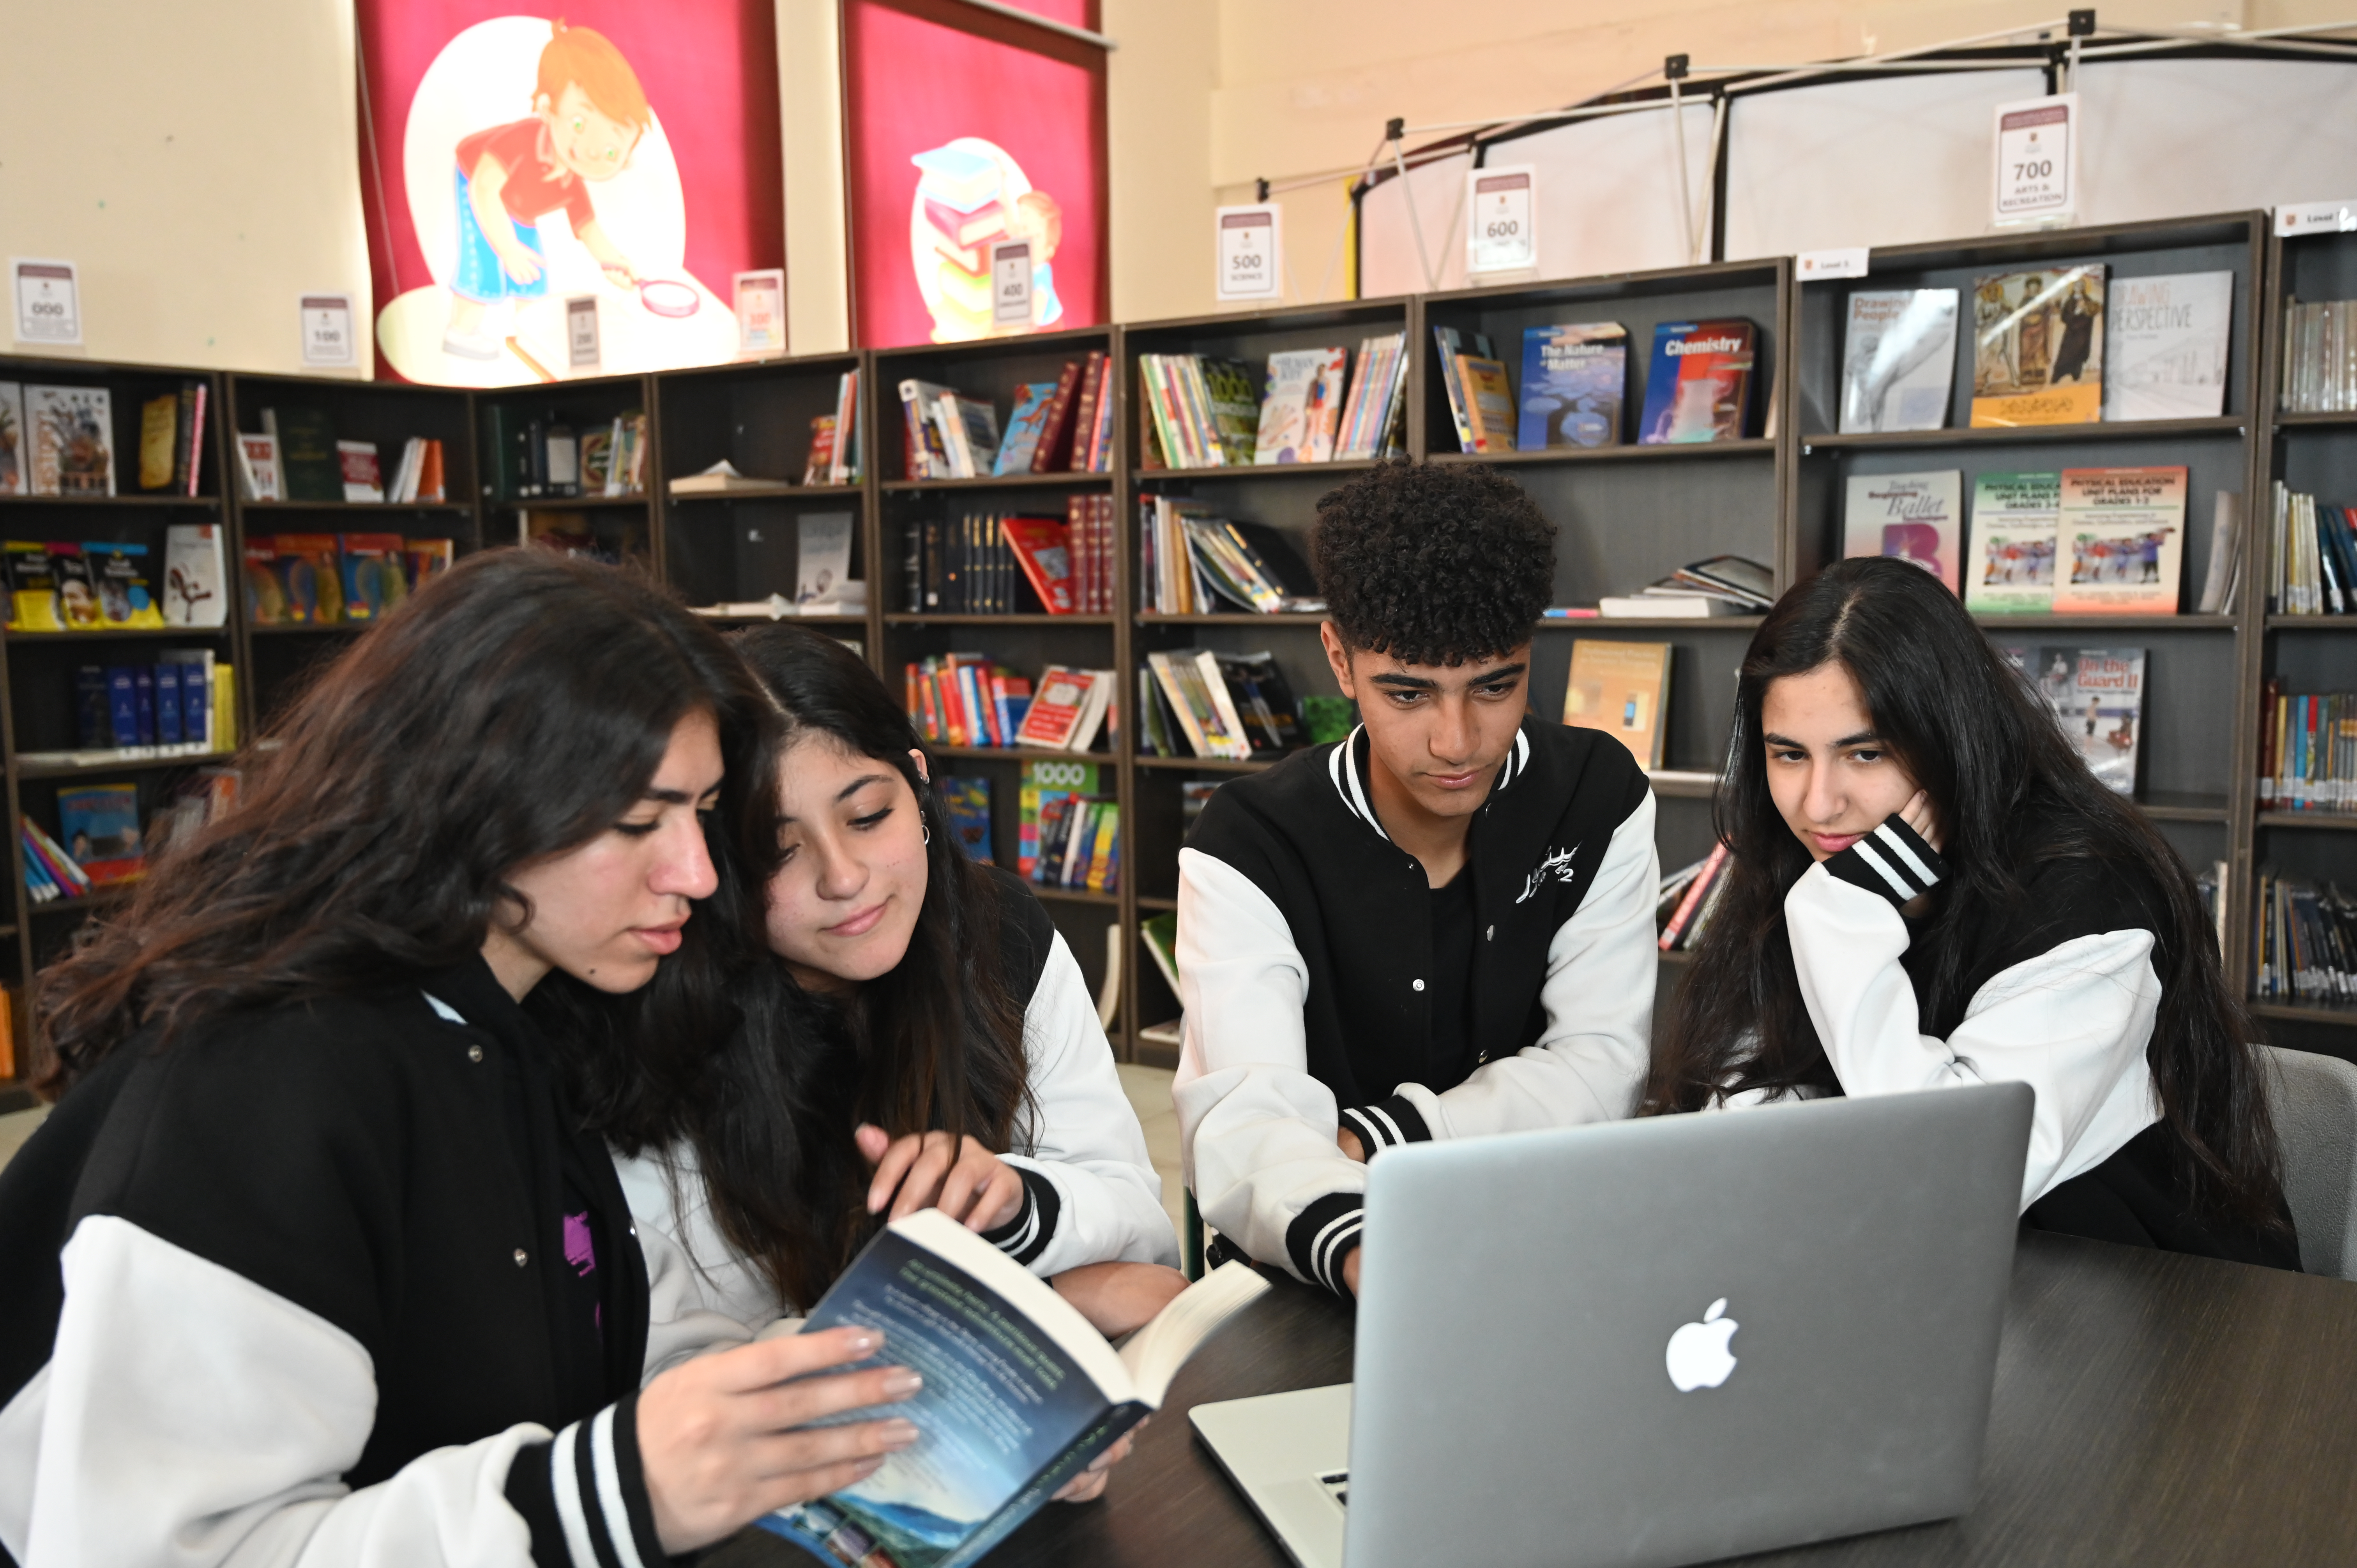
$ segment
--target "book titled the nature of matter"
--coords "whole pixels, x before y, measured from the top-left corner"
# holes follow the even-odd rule
[[[1924,568],[1953,591],[1958,586],[1961,532],[1961,473],[1957,470],[1852,476],[1848,479],[1844,532],[1845,557],[1884,555],[1908,560]]]
[[[1116,1351],[1054,1289],[936,1208],[889,1224],[813,1308],[802,1333],[854,1326],[882,1330],[885,1341],[873,1365],[907,1365],[923,1373],[925,1387],[908,1402],[846,1412],[834,1424],[893,1416],[911,1421],[920,1436],[865,1480],[829,1497],[767,1515],[760,1524],[829,1564],[887,1563],[900,1568],[960,1568],[981,1557],[1161,1402],[1174,1374],[1211,1335],[1268,1286],[1248,1265],[1231,1262],[1184,1291]]]

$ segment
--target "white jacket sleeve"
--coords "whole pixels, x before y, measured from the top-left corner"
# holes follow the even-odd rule
[[[750,1343],[759,1330],[792,1309],[780,1300],[760,1270],[728,1245],[719,1231],[693,1145],[683,1142],[664,1151],[649,1150],[635,1157],[613,1156],[618,1175],[630,1209],[650,1283],[649,1331],[642,1381],[698,1355]]]
[[[2162,988],[2150,961],[2154,933],[2135,928],[2080,936],[1996,974],[1971,998],[1963,1022],[1943,1040],[1919,1032],[1919,997],[1900,959],[1910,944],[1906,925],[1892,902],[1830,875],[1822,863],[1808,869],[1786,896],[1785,909],[1802,997],[1845,1093],[1862,1096],[2000,1080],[2028,1082],[2037,1097],[2021,1199],[2024,1209],[2059,1184],[2098,1165],[2159,1116],[2146,1056]]]
[[[377,1397],[371,1358],[356,1339],[316,1315],[117,1216],[84,1219],[59,1256],[67,1292],[49,1363],[0,1414],[0,1541],[25,1568],[80,1568],[91,1564],[156,1564],[162,1568],[527,1568],[533,1563],[530,1528],[503,1490],[522,1449],[549,1442],[547,1430],[526,1423],[473,1443],[425,1453],[386,1480],[354,1492],[339,1478],[359,1460],[373,1426]],[[566,1495],[570,1544],[578,1568],[598,1562],[597,1552],[642,1555],[625,1519],[609,1520],[597,1487]],[[560,1446],[594,1423],[585,1421],[559,1436]]]
[[[1024,1040],[1033,1112],[1026,1145],[1005,1158],[1026,1174],[1028,1233],[1018,1215],[1010,1249],[1037,1275],[1047,1277],[1083,1264],[1114,1261],[1178,1264],[1178,1244],[1138,1118],[1123,1089],[1111,1049],[1074,956],[1058,932],[1025,1017]]]
[[[1256,1259],[1284,1265],[1297,1276],[1340,1289],[1325,1262],[1340,1262],[1357,1236],[1356,1201],[1364,1189],[1366,1167],[1343,1155],[1336,1141],[1339,1108],[1332,1091],[1308,1071],[1304,1015],[1308,971],[1280,910],[1250,878],[1212,855],[1181,849],[1177,954],[1184,1016],[1181,1058],[1173,1090],[1187,1176],[1204,1220]],[[1296,1223],[1311,1206],[1340,1195],[1347,1199],[1297,1258],[1289,1245]]]
[[[1647,1069],[1659,956],[1652,917],[1660,879],[1654,835],[1655,800],[1649,790],[1643,801],[1616,830],[1587,895],[1550,941],[1541,997],[1547,1023],[1531,1047],[1479,1067],[1465,1081],[1439,1094],[1414,1082],[1398,1085],[1394,1092],[1414,1105],[1435,1140],[1625,1119],[1632,1112]]]

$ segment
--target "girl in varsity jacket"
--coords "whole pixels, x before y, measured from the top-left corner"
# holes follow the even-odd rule
[[[1912,564],[1873,558],[1847,560],[1787,592],[1756,635],[1740,672],[1735,736],[1717,810],[1733,877],[1663,1028],[1648,1088],[1647,1109],[1675,1112],[1827,1093],[1869,1094],[2010,1079],[2030,1083],[2037,1101],[2020,1204],[2033,1228],[2295,1269],[2298,1264],[2247,1018],[2223,984],[2216,941],[2187,870],[2145,817],[2095,779],[2025,681],[1990,645],[1952,593]]]
[[[651,1038],[721,1039],[680,1137],[618,1125],[609,1132],[636,1155],[622,1165],[652,1278],[652,1365],[747,1339],[773,1320],[808,1309],[884,1222],[935,1206],[1051,1283],[1109,1335],[1135,1329],[1184,1286],[1159,1183],[1077,962],[1038,901],[1016,876],[970,861],[951,827],[908,719],[873,671],[834,639],[797,627],[742,633],[734,642],[782,721],[772,781],[749,791],[723,853],[741,857],[741,901],[717,900],[698,939],[744,953],[692,1011],[643,1019]],[[1094,1495],[1101,1469],[1075,1495]]]
[[[651,1062],[604,1058],[534,1019],[546,993],[630,993],[654,981],[716,876],[699,820],[730,776],[764,751],[765,706],[715,633],[626,574],[515,550],[464,562],[357,642],[297,703],[274,750],[247,757],[244,796],[230,812],[157,858],[129,905],[45,975],[38,1017],[55,1055],[55,1111],[0,1176],[0,1562],[50,1568],[107,1563],[496,1565],[651,1563],[716,1540],[772,1509],[838,1489],[916,1437],[906,1421],[797,1429],[912,1391],[911,1374],[894,1367],[780,1384],[875,1352],[862,1330],[748,1347],[642,1381],[649,1282],[614,1165],[584,1120],[616,1091],[661,1099]]]

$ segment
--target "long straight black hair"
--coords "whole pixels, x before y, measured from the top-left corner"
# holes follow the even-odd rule
[[[1762,622],[1741,665],[1728,760],[1713,814],[1729,854],[1728,886],[1657,1040],[1642,1109],[1652,1113],[1698,1109],[1721,1093],[1806,1088],[1841,1092],[1799,990],[1782,900],[1813,859],[1779,812],[1770,792],[1760,714],[1770,683],[1838,662],[1857,682],[1879,737],[1932,800],[1950,870],[1921,941],[1933,953],[1920,1005],[1924,1020],[1962,1016],[1976,933],[2035,924],[2024,886],[2042,863],[2061,857],[2101,861],[2143,898],[2157,927],[2152,961],[2163,991],[2147,1056],[2163,1113],[2180,1152],[2179,1176],[2201,1208],[2269,1229],[2280,1222],[2276,1147],[2244,1011],[2225,985],[2213,930],[2184,864],[2145,817],[2093,777],[2022,676],[2000,656],[1952,593],[1914,564],[1879,557],[1846,560],[1789,590]]]
[[[586,843],[621,819],[642,796],[682,719],[700,712],[716,721],[732,784],[762,757],[767,707],[718,635],[637,574],[537,551],[512,548],[469,556],[368,631],[308,685],[260,746],[240,757],[245,786],[233,811],[159,855],[123,911],[90,929],[71,954],[41,975],[36,1023],[53,1058],[43,1090],[58,1095],[127,1040],[151,1028],[167,1040],[237,1012],[325,993],[349,993],[413,981],[479,953],[493,921],[530,916],[509,877],[515,870]],[[607,1059],[593,1071],[608,1095],[651,1092],[635,1064]]]
[[[758,1262],[785,1303],[806,1306],[816,1300],[877,1227],[864,1207],[869,1172],[852,1138],[856,1124],[870,1122],[894,1135],[941,1130],[1005,1153],[1030,1134],[1023,1019],[1002,971],[999,896],[960,847],[938,791],[910,754],[922,744],[878,677],[838,641],[805,628],[775,625],[740,633],[731,641],[775,710],[777,757],[811,736],[892,767],[909,786],[928,835],[926,892],[907,952],[896,968],[840,998],[806,992],[766,942],[767,886],[779,867],[780,801],[774,786],[747,795],[716,837],[716,857],[733,863],[699,943],[716,966],[688,965],[682,976],[708,975],[716,990],[651,994],[641,1016],[655,1036],[682,1046],[712,1029],[721,1044],[695,1064],[702,1079],[679,1125],[621,1129],[625,1147],[683,1134],[694,1146],[722,1234],[739,1253]]]

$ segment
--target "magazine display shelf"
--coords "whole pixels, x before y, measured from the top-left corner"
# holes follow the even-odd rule
[[[2257,526],[2246,610],[2251,621],[2244,683],[2251,709],[2241,734],[2237,879],[2244,897],[2236,933],[2247,990],[2255,943],[2255,896],[2259,873],[2269,869],[2298,881],[2357,889],[2357,814],[2255,810],[2262,691],[2268,677],[2279,677],[2287,692],[2357,691],[2357,615],[2303,616],[2266,613],[2274,541],[2268,501],[2273,481],[2327,500],[2357,500],[2357,412],[2296,413],[2279,411],[2290,303],[2357,298],[2357,234],[2330,233],[2288,240],[2269,234],[2262,413],[2253,521]],[[2250,1004],[2270,1042],[2357,1060],[2357,1010],[2269,999]]]

